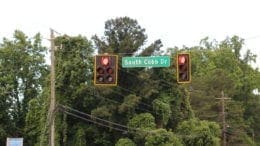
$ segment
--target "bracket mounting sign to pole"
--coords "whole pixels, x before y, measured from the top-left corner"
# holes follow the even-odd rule
[[[122,67],[124,68],[128,68],[145,67],[169,67],[170,65],[170,57],[168,56],[153,56],[149,57],[122,57]]]

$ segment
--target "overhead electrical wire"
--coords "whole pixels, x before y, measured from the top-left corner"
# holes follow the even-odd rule
[[[149,133],[151,134],[156,132],[154,131],[149,131],[137,128],[134,128],[124,125],[100,118],[97,117],[83,112],[77,110],[70,107],[59,104],[58,106],[59,110],[60,111],[71,116],[75,117],[83,120],[97,125],[115,130],[126,133],[133,132],[138,132]],[[203,134],[184,134],[186,135],[181,134],[177,134],[175,133],[176,136],[184,138],[193,138],[202,136],[206,136]],[[88,118],[81,116],[79,115],[83,115],[88,117]],[[104,124],[107,123],[108,125]],[[103,121],[105,123],[102,123]],[[73,112],[75,112],[75,113],[72,113]],[[100,122],[101,120],[102,122]],[[97,121],[98,120],[100,121]]]
[[[79,111],[70,107],[59,104],[58,107],[62,107],[60,108],[67,110],[65,111],[69,110],[77,113],[88,117],[92,119],[99,120],[103,122],[107,122],[106,123],[118,126],[125,128],[127,128],[129,127],[116,123],[106,120],[105,120],[101,118],[96,117],[92,115]]]
[[[146,103],[140,101],[137,103],[151,108],[154,107]],[[124,95],[117,91],[113,90],[112,92],[116,94],[122,96],[120,97],[124,97]],[[140,97],[143,97],[141,96],[137,95]],[[120,87],[119,85],[118,87]],[[121,88],[123,88],[122,86]]]
[[[98,124],[102,126],[104,126],[110,128],[111,128],[122,131],[123,132],[129,132],[129,130],[136,131],[148,132],[140,129],[133,128],[125,125],[124,125],[107,120],[102,119],[92,115],[79,111],[70,107],[59,104],[58,106],[60,110],[61,109],[64,112],[66,112],[73,116],[75,116],[75,117],[83,119],[89,122],[91,122],[95,124],[97,123]],[[90,119],[87,119],[83,117],[72,113],[73,111],[74,112],[81,115],[87,116]],[[105,125],[104,123],[105,123],[109,124],[109,125]],[[118,126],[116,127],[112,127],[114,126]],[[111,125],[114,125],[112,126],[108,126]],[[100,122],[105,122],[103,123]],[[70,112],[71,110],[72,112]]]
[[[107,98],[106,98],[102,96],[96,95],[93,94],[93,95],[89,93],[86,93],[91,96],[95,96],[95,97],[103,99],[117,104],[123,104],[121,102]],[[145,108],[135,107],[133,108],[135,109],[139,109],[139,110],[147,112],[152,113],[156,115],[158,115],[158,114],[152,111]]]
[[[174,84],[171,84],[168,82],[162,79],[157,79],[163,82],[164,84],[165,82],[165,86],[167,83],[168,87],[170,87]],[[133,76],[137,77],[137,75],[132,73],[128,72],[125,70],[119,68],[119,70],[120,70]],[[138,73],[137,71],[136,73]],[[147,78],[146,80],[148,80]]]
[[[67,111],[63,110],[61,111],[64,113],[72,116],[86,121],[89,122],[96,124],[100,126],[101,126],[113,129],[119,131],[124,132],[128,132],[128,131],[117,128],[110,126],[97,122],[96,122],[93,120],[87,119],[83,117],[79,116]]]

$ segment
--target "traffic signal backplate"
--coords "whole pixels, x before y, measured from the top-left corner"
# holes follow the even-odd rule
[[[94,61],[94,85],[100,85],[111,86],[115,86],[117,85],[117,81],[118,65],[118,56],[116,55],[96,55]]]

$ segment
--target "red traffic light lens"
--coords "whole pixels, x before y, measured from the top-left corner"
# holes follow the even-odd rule
[[[178,58],[179,65],[180,64],[185,64],[186,60],[186,56],[184,55],[180,55]]]
[[[109,57],[107,55],[106,57],[102,57],[101,60],[101,64],[105,66],[109,65]]]

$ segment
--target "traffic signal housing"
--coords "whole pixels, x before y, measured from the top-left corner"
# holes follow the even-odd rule
[[[190,83],[191,81],[191,67],[190,54],[188,53],[180,53],[178,54],[177,55],[177,82],[180,83]]]
[[[118,56],[116,55],[96,55],[94,59],[94,85],[114,86],[118,85],[117,84],[118,65]]]

